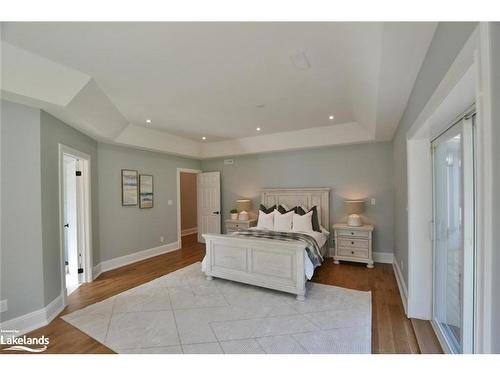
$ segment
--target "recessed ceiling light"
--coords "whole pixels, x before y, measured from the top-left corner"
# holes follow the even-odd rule
[[[256,131],[261,131],[261,129],[262,128],[258,127],[257,126]]]
[[[146,119],[146,123],[149,124],[153,123],[152,122],[152,120],[150,119]]]
[[[202,140],[206,140],[207,139],[204,135],[202,138]]]
[[[334,119],[334,115],[330,115],[329,118],[329,120],[333,120]]]

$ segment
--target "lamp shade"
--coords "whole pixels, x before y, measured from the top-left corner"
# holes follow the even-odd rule
[[[237,208],[238,212],[245,211],[247,212],[251,210],[252,204],[251,200],[249,199],[239,199],[237,200],[236,201],[236,210]]]
[[[344,204],[347,214],[351,215],[352,214],[359,214],[363,213],[364,209],[364,204],[366,203],[362,200],[348,200],[344,201]]]

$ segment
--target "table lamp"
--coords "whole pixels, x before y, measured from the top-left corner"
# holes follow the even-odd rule
[[[239,214],[239,220],[249,220],[249,216],[248,211],[252,210],[251,209],[252,203],[250,199],[239,199],[237,200],[236,201],[236,209],[238,210]]]
[[[347,225],[357,227],[363,225],[360,214],[364,211],[364,200],[347,200],[343,203],[348,214],[348,218]]]

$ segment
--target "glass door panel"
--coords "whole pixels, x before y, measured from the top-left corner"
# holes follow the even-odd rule
[[[471,264],[473,247],[471,237],[473,233],[473,194],[472,131],[471,120],[463,120],[451,128],[432,143],[433,148],[434,238],[434,320],[450,351],[456,353],[472,352],[472,337],[473,301],[470,294],[473,289],[474,279]]]

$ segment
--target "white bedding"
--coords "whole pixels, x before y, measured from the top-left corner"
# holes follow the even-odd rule
[[[314,231],[308,232],[301,232],[307,234],[313,237],[317,242],[319,247],[322,248],[326,242],[328,238],[329,233],[324,228],[322,233]],[[306,278],[309,280],[311,279],[314,273],[314,267],[304,248],[304,265],[305,265],[304,269]],[[201,265],[203,271],[205,271],[205,265],[207,260],[205,255]],[[260,228],[254,227],[248,229],[257,230]],[[287,232],[293,232],[291,231],[284,231]]]

